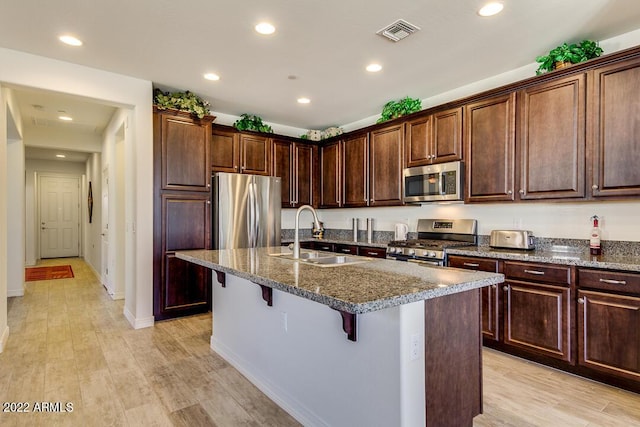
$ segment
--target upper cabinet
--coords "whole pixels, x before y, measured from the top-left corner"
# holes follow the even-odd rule
[[[232,130],[214,127],[212,131],[211,144],[211,170],[215,172],[222,172],[241,173],[263,175],[269,175],[270,171],[271,155],[271,138],[257,134],[242,133]]]
[[[369,136],[366,134],[355,135],[343,141],[342,172],[343,170],[343,189],[344,193],[343,204],[344,207],[361,207],[369,205]]]
[[[334,141],[320,147],[320,208],[342,207],[342,203],[341,199],[342,193],[341,186],[342,178],[341,153],[343,141]]]
[[[315,202],[314,198],[315,194],[314,164],[317,156],[317,147],[313,145],[300,143],[276,138],[272,143],[273,150],[271,171],[273,176],[281,176],[282,208],[295,208],[307,204],[312,206]]]
[[[586,93],[585,74],[579,74],[521,90],[517,98],[518,112],[517,118],[518,128],[516,136],[517,144],[517,158],[516,167],[519,171],[518,198],[523,199],[579,198],[585,197],[585,157]]]
[[[404,142],[404,124],[399,124],[372,131],[369,138],[369,163],[370,167],[369,180],[369,206],[378,206],[401,205],[402,201],[403,150]]]
[[[201,191],[206,192],[210,191],[210,173],[208,161],[211,130],[211,120],[206,119],[200,120],[194,119],[188,114],[169,111],[161,111],[154,115],[154,137],[158,140],[161,152],[160,160],[161,164],[161,190]]]
[[[408,121],[405,125],[405,142],[406,166],[411,167],[460,160],[462,156],[462,107],[460,107],[435,113]]]
[[[639,147],[640,131],[640,59],[635,58],[592,70],[591,101],[592,110],[589,115],[592,123],[592,160],[591,195],[596,198],[615,196],[640,196],[640,151]]]
[[[466,105],[464,113],[464,142],[466,149],[466,182],[465,201],[469,202],[488,201],[510,201],[514,199],[515,124],[515,93],[499,96]]]

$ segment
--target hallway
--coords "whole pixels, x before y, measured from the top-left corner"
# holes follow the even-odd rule
[[[210,426],[294,426],[299,424],[210,349],[211,315],[202,315],[156,323],[153,328],[133,330],[122,314],[124,302],[111,300],[91,269],[80,258],[44,260],[38,266],[71,264],[75,275],[73,279],[27,282],[24,297],[8,298],[8,314],[11,331],[6,350],[0,356],[0,402],[30,403],[30,413],[0,413],[1,426]],[[508,427],[555,426],[640,426],[640,395],[600,384],[490,350],[483,349],[484,413],[474,419],[474,426]],[[60,402],[73,404],[72,413],[34,413],[35,402]]]

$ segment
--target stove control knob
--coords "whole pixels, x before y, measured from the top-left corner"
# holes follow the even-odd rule
[[[415,250],[413,249],[407,249],[406,251],[406,255],[412,256],[415,255]]]
[[[432,251],[431,253],[430,251],[428,256],[432,258],[435,258],[436,257],[436,253]]]
[[[393,254],[396,253],[396,248],[394,247],[388,247],[387,249],[387,253]]]

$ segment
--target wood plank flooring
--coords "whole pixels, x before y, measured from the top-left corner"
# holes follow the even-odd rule
[[[25,297],[8,298],[9,342],[0,357],[0,402],[26,402],[30,404],[30,413],[0,413],[0,426],[298,426],[297,422],[209,348],[211,315],[202,315],[156,323],[153,328],[133,330],[124,318],[122,301],[112,301],[91,270],[81,259],[46,260],[41,265],[72,264],[75,278],[30,282],[26,284]],[[485,349],[484,354],[484,413],[474,419],[474,426],[514,426],[640,426],[640,396]],[[73,412],[34,412],[34,402],[73,403]]]

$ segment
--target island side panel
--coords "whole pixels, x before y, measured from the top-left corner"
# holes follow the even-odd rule
[[[481,363],[480,290],[473,290],[425,301],[425,358],[426,426],[453,427],[473,426],[473,417],[482,412],[482,378]]]
[[[226,288],[214,283],[212,348],[273,400],[306,426],[328,426],[380,425],[407,426],[425,425],[424,394],[424,360],[422,350],[418,359],[411,360],[408,344],[412,335],[418,335],[421,348],[424,341],[424,305],[422,301],[378,311],[358,315],[358,342],[349,341],[342,329],[341,314],[327,306],[277,290],[273,290],[273,306],[269,307],[262,298],[260,286],[227,273]]]

